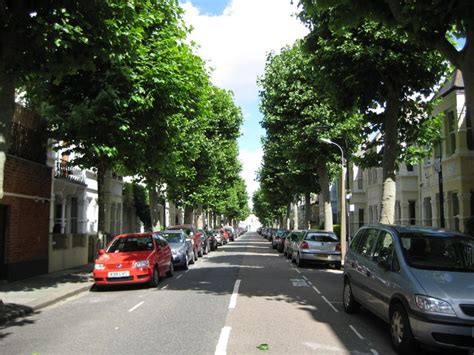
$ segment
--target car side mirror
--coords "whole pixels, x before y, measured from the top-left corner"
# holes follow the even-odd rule
[[[98,255],[102,255],[105,254],[105,250],[103,249],[99,249],[98,251]]]

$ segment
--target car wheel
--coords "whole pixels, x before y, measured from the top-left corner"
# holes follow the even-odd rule
[[[157,287],[159,283],[160,280],[158,267],[155,267],[153,271],[153,273],[152,277],[150,281],[150,286],[153,287]]]
[[[351,286],[349,280],[345,280],[344,284],[343,293],[343,304],[344,310],[348,313],[354,313],[358,310],[360,306],[358,302],[354,299],[352,292]]]
[[[194,250],[194,261],[197,261],[198,259],[198,252]]]
[[[341,262],[336,262],[334,265],[335,269],[340,270],[341,270]]]
[[[300,257],[300,255],[298,252],[297,256],[296,263],[298,267],[302,267],[303,265],[303,261]]]
[[[402,354],[412,354],[416,352],[417,348],[417,343],[412,334],[409,322],[408,316],[403,306],[399,302],[391,308],[390,313],[390,329],[392,344],[393,347],[396,352]]]
[[[166,274],[167,277],[172,277],[174,273],[174,265],[172,261],[172,259],[170,263],[169,269]]]

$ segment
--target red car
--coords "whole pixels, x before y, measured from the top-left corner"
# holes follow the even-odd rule
[[[198,257],[203,257],[202,238],[202,232],[198,231],[198,230],[194,225],[190,224],[183,224],[181,225],[177,225],[169,227],[167,227],[167,230],[180,230],[184,231],[187,236],[191,239],[193,245],[193,249],[195,258],[196,261]]]
[[[152,286],[156,287],[161,277],[168,276],[172,276],[174,271],[172,260],[172,253],[167,241],[159,235],[151,233],[144,233],[142,234],[125,234],[117,236],[109,243],[106,249],[100,249],[98,258],[96,259],[93,274],[94,279],[96,286],[100,286],[121,284],[148,283]]]
[[[222,244],[224,245],[229,243],[230,237],[228,232],[223,228],[222,227],[219,231],[220,234],[222,238]]]

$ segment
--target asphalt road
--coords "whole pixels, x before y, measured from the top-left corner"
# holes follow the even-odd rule
[[[358,314],[349,315],[344,312],[341,301],[342,289],[342,271],[318,267],[297,268],[270,247],[270,243],[254,233],[247,233],[232,243],[202,258],[187,271],[176,271],[173,277],[162,280],[158,288],[136,287],[121,287],[99,292],[86,292],[47,308],[34,315],[5,325],[0,333],[0,354],[179,354],[303,354],[307,353],[328,354],[392,354],[387,324],[362,309]]]

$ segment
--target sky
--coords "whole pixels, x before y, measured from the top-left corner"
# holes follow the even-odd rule
[[[257,77],[263,74],[267,54],[271,51],[278,51],[283,47],[293,43],[296,39],[304,37],[308,31],[304,26],[295,16],[297,9],[296,4],[291,4],[291,0],[181,0],[181,5],[185,11],[184,21],[194,28],[189,37],[199,45],[198,54],[208,62],[209,67],[213,68],[212,79],[213,83],[219,87],[233,91],[236,103],[242,110],[244,118],[244,123],[242,127],[242,135],[239,139],[240,160],[243,166],[242,176],[245,180],[250,199],[259,184],[255,179],[255,172],[259,168],[262,158],[261,138],[265,133],[259,124],[263,117],[259,111],[259,100],[257,82]]]

